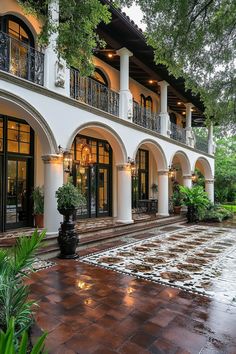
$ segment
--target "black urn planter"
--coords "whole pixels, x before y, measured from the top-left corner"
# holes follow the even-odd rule
[[[198,215],[197,208],[194,206],[188,206],[187,210],[187,214],[186,214],[188,222],[189,223],[193,223],[198,221]]]
[[[59,229],[59,234],[58,238],[57,238],[60,250],[60,253],[58,257],[64,259],[74,259],[79,257],[76,253],[76,249],[79,241],[78,237],[75,231],[75,224],[73,221],[73,216],[76,210],[73,208],[70,209],[58,209],[59,212],[64,216],[64,220],[61,224],[61,226]]]

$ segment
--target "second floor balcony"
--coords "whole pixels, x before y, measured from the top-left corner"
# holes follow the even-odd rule
[[[44,80],[44,54],[34,48],[23,42],[1,31],[0,32],[0,70],[8,72],[14,75],[43,86]]]

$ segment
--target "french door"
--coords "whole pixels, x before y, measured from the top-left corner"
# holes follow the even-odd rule
[[[75,170],[75,185],[77,185],[86,200],[86,204],[81,207],[78,211],[77,216],[80,217],[94,217],[107,216],[111,215],[111,167],[104,165],[95,165],[86,167],[82,167],[78,164],[75,164],[74,168]]]

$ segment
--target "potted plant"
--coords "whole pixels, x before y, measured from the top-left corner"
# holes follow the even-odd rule
[[[172,200],[173,204],[173,208],[174,214],[180,214],[182,205],[182,196],[180,190],[176,191],[173,192]]]
[[[32,193],[32,196],[34,204],[34,215],[35,227],[39,228],[43,228],[44,226],[44,197],[43,188],[38,186],[37,188],[36,186]]]
[[[183,202],[187,207],[187,212],[186,217],[187,215],[188,222],[197,222],[201,216],[202,213],[206,210],[210,203],[207,194],[204,190],[202,186],[198,186],[196,185],[191,188],[180,186],[180,191],[182,194],[183,198]]]
[[[76,187],[72,183],[68,182],[61,187],[56,191],[57,204],[57,208],[60,213],[64,216],[64,220],[61,224],[59,231],[58,242],[60,249],[60,253],[59,258],[70,259],[77,258],[76,249],[78,242],[78,237],[75,231],[74,226],[73,216],[78,208],[86,203],[86,201],[84,197]]]

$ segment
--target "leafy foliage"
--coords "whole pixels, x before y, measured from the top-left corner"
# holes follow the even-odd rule
[[[210,204],[207,194],[204,190],[203,187],[197,185],[190,188],[184,186],[180,186],[180,191],[183,197],[183,204],[187,206],[188,207],[188,211],[193,210],[190,212],[195,214],[194,219],[197,220],[201,218],[207,208]]]
[[[38,340],[30,352],[28,350],[29,341],[27,332],[25,330],[23,333],[20,341],[18,345],[16,344],[14,340],[15,336],[15,319],[11,318],[9,322],[9,325],[5,333],[2,329],[0,332],[0,344],[1,352],[7,354],[42,354],[43,352],[44,344],[47,334],[48,333],[44,333]]]
[[[41,18],[43,25],[39,40],[40,44],[44,45],[48,44],[49,37],[56,34],[58,32],[57,44],[56,45],[59,56],[66,60],[67,64],[75,67],[80,70],[80,75],[89,75],[93,70],[92,56],[94,49],[105,44],[101,39],[96,32],[96,28],[100,22],[108,23],[111,15],[108,9],[108,5],[102,5],[99,0],[87,0],[83,1],[67,0],[59,0],[60,12],[60,21],[59,25],[55,25],[48,13],[47,8],[49,0],[36,1],[34,0],[18,0],[18,1],[26,12]]]
[[[44,213],[44,195],[42,187],[39,187],[39,186],[35,188],[32,193],[32,197],[34,202],[34,214],[36,215],[40,215]]]
[[[144,14],[144,21],[147,26],[146,35],[148,43],[154,48],[155,54],[155,60],[157,63],[164,64],[175,77],[184,77],[187,88],[200,95],[204,103],[207,117],[218,122],[236,122],[236,66],[235,62],[236,50],[236,2],[232,0],[138,0],[132,1],[128,0],[125,4],[135,3],[139,5]]]
[[[58,210],[63,209],[72,209],[77,208],[85,204],[86,204],[86,202],[85,198],[80,192],[77,187],[75,187],[72,183],[68,182],[61,187],[60,186],[56,192],[56,196],[57,200]]]
[[[225,219],[227,219],[233,216],[233,215],[231,212],[220,205],[210,205],[210,206],[201,217],[200,219],[204,221],[213,221],[220,222]]]
[[[18,240],[16,245],[13,250],[4,250],[0,249],[0,328],[4,331],[6,331],[10,324],[11,318],[14,317],[15,336],[18,338],[22,333],[24,331],[28,329],[32,323],[32,306],[34,302],[28,300],[29,291],[28,286],[24,285],[23,281],[23,277],[27,276],[27,269],[31,268],[35,258],[35,253],[41,244],[42,241],[45,236],[45,232],[39,233],[36,229],[31,237],[22,237]]]

